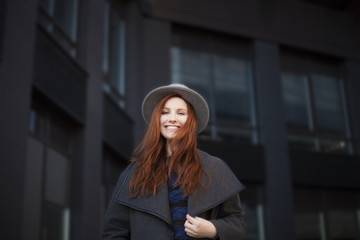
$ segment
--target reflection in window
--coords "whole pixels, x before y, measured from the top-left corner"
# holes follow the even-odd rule
[[[224,39],[214,35],[206,33],[201,34],[197,31],[180,29],[174,31],[173,40],[173,45],[171,50],[172,68],[172,82],[178,83],[182,83],[196,90],[205,98],[209,105],[211,112],[211,118],[207,129],[202,137],[207,136],[213,139],[221,140],[223,139],[239,141],[250,143],[257,143],[256,123],[252,81],[252,68],[250,60],[249,62],[248,43],[235,39]]]
[[[76,54],[76,40],[78,9],[78,0],[40,0],[39,2],[38,23],[55,38],[60,45],[69,53],[73,56],[77,55]]]
[[[339,64],[310,57],[293,55],[286,53],[282,55],[282,72],[281,76],[286,122],[288,130],[289,149],[296,149],[336,153],[352,153],[352,147],[350,139],[350,133],[348,124],[344,89],[342,80],[339,75]]]
[[[123,18],[123,12],[120,7],[118,2],[113,0],[109,0],[105,6],[104,47],[103,70],[105,75],[104,90],[117,102],[119,106],[124,107],[125,103],[125,34],[125,24]]]

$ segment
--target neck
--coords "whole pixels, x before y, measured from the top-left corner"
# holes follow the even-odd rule
[[[172,153],[169,141],[167,141],[166,144],[167,157],[171,156],[172,154]]]

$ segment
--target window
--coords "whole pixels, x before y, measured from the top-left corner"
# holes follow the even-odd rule
[[[112,98],[121,107],[125,107],[125,24],[123,18],[124,13],[123,12],[118,1],[108,0],[105,7],[104,46],[103,71],[105,76],[104,87],[104,91],[108,93]]]
[[[296,239],[301,240],[338,240],[343,239],[352,240],[356,240],[360,239],[360,225],[359,221],[360,217],[360,211],[359,193],[351,191],[308,189],[297,189],[294,191],[295,197],[295,209],[296,231]]]
[[[194,30],[187,30],[180,28],[174,28],[173,41],[171,52],[172,82],[178,83],[182,83],[198,91],[208,102],[211,114],[208,128],[202,135],[203,138],[209,138],[220,141],[224,139],[249,143],[257,143],[256,122],[254,97],[254,93],[252,79],[252,66],[249,53],[250,47],[249,42],[230,37],[226,37]]]
[[[316,239],[321,240],[325,239],[325,231],[324,226],[325,216],[323,208],[323,194],[319,191],[311,191],[295,190],[295,213],[296,235],[296,239],[307,240],[314,240]]]
[[[343,79],[340,74],[340,63],[335,60],[311,56],[285,52],[282,56],[282,73],[281,73],[286,122],[288,131],[289,144],[291,149],[298,149],[331,153],[352,153],[352,148],[348,123]]]
[[[246,191],[240,192],[240,196],[242,207],[245,213],[246,233],[243,240],[265,240],[265,233],[264,216],[263,191],[263,187],[259,185],[254,185],[246,184]]]
[[[29,126],[29,146],[35,146],[42,151],[28,151],[33,153],[27,157],[31,165],[31,161],[41,162],[42,170],[41,182],[42,194],[41,213],[41,227],[40,232],[42,240],[51,239],[65,240],[69,239],[70,223],[70,213],[71,181],[72,163],[71,159],[73,154],[73,128],[70,123],[59,115],[52,112],[47,108],[39,104],[33,103],[30,111]]]
[[[41,26],[54,37],[59,44],[73,57],[76,55],[76,40],[78,9],[78,0],[40,0],[39,3],[38,21]]]

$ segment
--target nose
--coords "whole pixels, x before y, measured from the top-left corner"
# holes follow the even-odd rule
[[[170,115],[169,122],[173,122],[171,123],[177,122],[177,118],[175,113],[171,113]]]

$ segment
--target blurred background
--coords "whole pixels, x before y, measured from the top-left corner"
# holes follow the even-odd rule
[[[133,150],[142,138],[145,128],[141,113],[142,99],[149,90],[164,84],[183,83],[200,92],[208,101],[211,111],[211,119],[208,128],[199,137],[199,148],[224,159],[247,188],[241,192],[242,205],[246,213],[247,240],[360,240],[360,144],[360,1],[353,0],[143,0],[0,0],[0,221],[1,239],[60,240],[100,239],[105,210],[119,175],[126,166]]]

